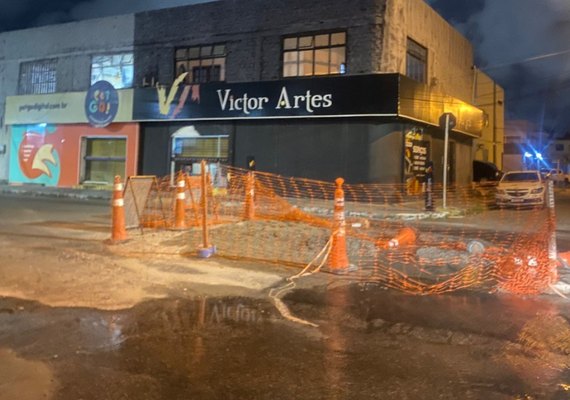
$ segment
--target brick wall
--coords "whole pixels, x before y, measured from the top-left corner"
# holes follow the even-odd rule
[[[135,54],[137,66],[135,73],[135,83],[140,84],[145,76],[155,76],[162,82],[172,82],[174,75],[174,48],[182,46],[226,43],[228,55],[226,61],[226,82],[237,82],[280,79],[281,75],[281,43],[283,35],[332,30],[347,30],[347,58],[348,74],[370,73],[380,50],[373,45],[381,34],[381,14],[386,0],[357,0],[349,2],[338,0],[225,0],[215,2],[136,14],[135,26]]]

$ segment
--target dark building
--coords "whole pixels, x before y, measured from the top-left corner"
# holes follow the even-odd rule
[[[434,159],[436,175],[442,173],[443,131],[437,124],[443,112],[452,112],[458,119],[450,140],[450,180],[459,183],[470,181],[474,139],[480,137],[483,129],[483,112],[464,101],[472,92],[472,47],[422,0],[361,0],[349,3],[338,0],[303,1],[299,0],[226,0],[137,14],[135,20],[135,83],[149,88],[135,90],[133,118],[141,122],[141,142],[140,173],[165,175],[206,157],[214,163],[218,160],[242,167],[254,158],[258,169],[286,175],[331,180],[340,175],[350,182],[402,182],[422,174],[426,160]]]
[[[208,3],[30,29],[0,34],[0,111],[0,181],[64,186],[111,185],[115,175],[149,174],[163,176],[184,168],[198,174],[199,160],[208,159],[213,170],[219,161],[246,168],[254,160],[258,170],[331,181],[340,175],[350,182],[419,183],[427,161],[433,160],[436,182],[443,177],[444,132],[439,121],[443,113],[453,113],[457,122],[449,134],[448,181],[463,184],[472,180],[472,159],[494,160],[501,155],[502,91],[485,75],[473,68],[472,45],[422,0],[360,0],[349,3],[339,0],[222,0]],[[92,123],[87,99],[108,83],[117,91],[117,115],[104,124]]]

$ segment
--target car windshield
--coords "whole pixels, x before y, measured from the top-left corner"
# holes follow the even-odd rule
[[[519,173],[510,173],[506,174],[503,178],[503,182],[511,182],[532,181],[539,181],[538,174],[535,172],[523,172]]]

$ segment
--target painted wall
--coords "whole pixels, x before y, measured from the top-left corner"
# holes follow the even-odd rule
[[[504,119],[505,105],[505,96],[504,89],[498,85],[487,75],[480,71],[476,71],[475,105],[482,109],[486,114],[488,123],[483,128],[482,136],[475,141],[474,158],[479,160],[492,162],[502,169],[504,147],[505,123]]]
[[[57,58],[57,92],[84,91],[90,86],[91,59],[93,55],[132,51],[134,38],[134,15],[122,15],[28,29],[1,33],[0,38],[0,146],[6,145],[8,150],[5,154],[0,154],[0,182],[8,180],[8,169],[10,154],[10,143],[9,130],[4,121],[5,100],[7,96],[18,95],[19,72],[21,63],[30,61]]]
[[[381,54],[373,71],[384,72],[398,72],[405,75],[406,71],[406,53],[408,36],[428,49],[428,68],[427,83],[433,91],[447,94],[468,102],[472,102],[473,82],[473,68],[474,62],[472,44],[456,30],[423,0],[387,0],[384,22],[385,26],[383,34],[379,36],[375,46],[381,46]]]
[[[9,171],[9,183],[25,183],[42,184],[47,186],[72,187],[80,184],[80,177],[82,165],[81,152],[81,144],[84,137],[106,137],[127,138],[127,150],[125,168],[126,176],[135,175],[137,171],[138,144],[138,124],[112,124],[105,128],[95,128],[88,125],[41,125],[18,125],[10,127],[11,133],[11,152],[13,156],[10,160]]]

